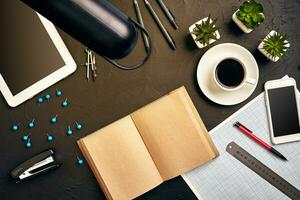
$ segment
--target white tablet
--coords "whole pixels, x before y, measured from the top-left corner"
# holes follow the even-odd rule
[[[12,107],[15,107],[39,93],[55,83],[68,76],[76,70],[76,64],[56,29],[52,23],[34,11],[29,7],[20,1],[16,0],[10,1],[1,1],[0,5],[0,25],[1,29],[0,42],[0,90],[8,104]]]

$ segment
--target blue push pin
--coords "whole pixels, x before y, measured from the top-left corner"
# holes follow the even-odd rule
[[[25,148],[31,148],[32,146],[32,142],[31,144],[30,139],[28,139],[25,146],[27,147]]]
[[[36,120],[34,119],[28,123],[28,128],[34,128],[35,124],[34,121]]]
[[[82,124],[76,122],[76,128],[77,130],[81,130],[82,128]]]
[[[12,131],[15,132],[19,130],[19,124],[13,124],[11,128]]]
[[[73,132],[70,127],[71,126],[68,126],[67,133],[68,137],[69,136],[73,134]]]
[[[44,99],[40,97],[37,99],[37,101],[39,104],[43,103]]]
[[[67,107],[69,104],[66,98],[62,103],[62,105],[61,103],[62,107]]]
[[[63,92],[62,94],[62,91],[57,89],[56,92],[56,96],[58,97],[62,96]]]
[[[46,94],[45,97],[45,99],[49,101],[51,99],[51,95],[50,94]]]
[[[79,165],[83,165],[84,161],[80,158],[77,156],[77,164]]]
[[[55,116],[51,118],[51,123],[54,124],[58,121],[57,120],[58,115]]]
[[[54,137],[51,135],[47,134],[47,141],[51,142],[52,141],[54,140]]]
[[[29,138],[29,133],[28,135],[24,135],[22,138],[23,141],[27,141]]]

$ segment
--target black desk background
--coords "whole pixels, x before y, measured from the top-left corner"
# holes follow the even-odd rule
[[[300,0],[280,0],[276,1],[266,0],[259,1],[264,5],[266,17],[265,22],[251,34],[242,34],[236,26],[231,22],[231,15],[238,7],[241,1],[231,0],[165,0],[171,9],[175,13],[180,29],[175,31],[159,8],[156,2],[152,0],[151,2],[165,25],[175,39],[177,47],[176,51],[171,50],[162,36],[142,1],[139,1],[146,27],[149,29],[154,42],[154,50],[151,59],[143,68],[133,71],[121,71],[114,67],[99,56],[96,57],[99,76],[96,82],[87,82],[85,78],[85,67],[78,66],[76,73],[45,91],[41,95],[50,92],[53,96],[56,88],[62,89],[65,97],[69,97],[70,105],[67,109],[60,108],[60,102],[64,99],[55,97],[49,102],[38,106],[35,98],[14,109],[10,109],[2,97],[0,104],[0,199],[103,199],[104,197],[87,163],[80,167],[76,166],[76,155],[81,155],[76,144],[76,140],[120,118],[182,85],[186,87],[195,105],[208,129],[211,129],[258,94],[263,91],[263,83],[270,79],[280,78],[286,74],[293,76],[299,83],[300,47],[299,43],[300,35],[299,29],[300,21]],[[245,46],[256,56],[259,65],[260,75],[259,83],[253,95],[245,102],[235,106],[227,107],[219,106],[209,101],[201,92],[197,84],[195,74],[198,61],[208,48],[197,50],[188,33],[188,27],[194,22],[207,16],[210,12],[213,17],[218,17],[218,25],[220,26],[221,40],[215,43],[233,42]],[[24,184],[15,185],[8,177],[8,172],[20,162],[49,147],[55,147],[63,163],[62,167],[58,170],[35,179]],[[286,55],[277,63],[267,62],[256,50],[260,39],[273,29],[287,33],[291,46]],[[196,199],[183,180],[179,177],[165,183],[140,197],[140,199]],[[34,146],[30,149],[25,149],[20,137],[26,129],[22,128],[18,133],[11,133],[10,128],[11,124],[20,122],[23,128],[32,118],[36,119],[37,127],[31,131],[31,139]],[[61,32],[63,38],[78,65],[85,62],[84,46],[67,35]],[[129,15],[136,19],[135,14],[131,1],[113,0],[111,1]],[[83,122],[84,129],[70,137],[65,136],[65,131],[68,125],[75,121]],[[135,51],[125,62],[133,62],[143,56],[144,50],[141,39]],[[59,113],[59,121],[55,126],[49,123],[50,117]],[[51,143],[46,141],[46,132],[55,135],[55,141]]]

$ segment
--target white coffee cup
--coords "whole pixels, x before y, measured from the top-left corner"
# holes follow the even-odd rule
[[[213,70],[212,80],[215,85],[219,88],[225,91],[234,91],[238,90],[244,86],[246,84],[248,84],[255,85],[257,81],[256,79],[249,77],[248,70],[247,68],[239,59],[231,57],[228,57],[218,62],[215,66]],[[243,74],[243,78],[241,82],[237,85],[235,86],[228,86],[223,84],[219,79],[217,73],[217,71],[218,65],[223,61],[228,59],[231,59],[236,61],[240,64],[242,68],[244,73]]]

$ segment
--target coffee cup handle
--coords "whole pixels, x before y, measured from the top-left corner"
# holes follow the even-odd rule
[[[255,85],[257,81],[255,81],[257,80],[249,77],[248,77],[246,81],[246,83],[248,83],[254,85]]]

